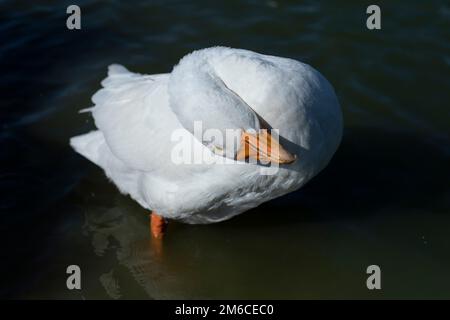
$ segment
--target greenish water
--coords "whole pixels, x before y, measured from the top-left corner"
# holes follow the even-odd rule
[[[65,28],[66,8],[71,2],[38,1],[32,4],[24,1],[0,1],[0,64],[2,72],[0,79],[1,168],[0,175],[0,267],[1,275],[0,296],[8,298],[60,298],[64,299],[135,298],[450,298],[450,185],[450,113],[448,108],[450,95],[450,5],[444,1],[414,1],[378,2],[382,10],[382,30],[370,31],[365,27],[367,1],[330,2],[228,1],[221,4],[202,1],[192,3],[157,1],[76,1],[82,12],[82,30],[70,31]],[[301,60],[320,70],[334,86],[343,109],[345,129],[342,145],[327,169],[301,190],[268,203],[224,223],[202,226],[171,223],[162,255],[157,255],[149,236],[148,213],[127,197],[120,195],[99,169],[73,152],[68,145],[69,137],[93,129],[92,119],[86,114],[78,115],[77,110],[91,106],[90,97],[97,90],[109,64],[120,63],[139,73],[167,73],[183,55],[193,50],[213,45],[237,47]],[[380,265],[382,272],[382,291],[369,291],[366,287],[366,267],[372,264]],[[82,271],[82,290],[69,291],[66,287],[66,266],[78,264]]]

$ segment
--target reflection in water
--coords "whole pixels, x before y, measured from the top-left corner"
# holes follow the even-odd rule
[[[107,294],[113,299],[117,299],[121,298],[119,282],[114,278],[114,270],[110,270],[112,271],[105,273],[101,275],[99,279],[101,283],[105,289]]]
[[[111,250],[115,253],[118,266],[125,266],[137,282],[145,291],[149,298],[160,299],[175,298],[177,293],[172,290],[174,286],[178,285],[176,278],[170,271],[170,266],[166,264],[160,247],[161,243],[156,244],[150,239],[148,226],[139,221],[136,217],[125,209],[120,207],[108,208],[100,208],[92,207],[86,212],[84,230],[87,235],[91,237],[94,250],[98,256],[103,256],[107,250]],[[116,299],[122,296],[120,289],[121,285],[120,281],[115,277],[116,267],[100,276],[100,281],[110,297]]]

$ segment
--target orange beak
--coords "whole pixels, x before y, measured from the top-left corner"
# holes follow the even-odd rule
[[[241,138],[241,146],[236,155],[236,160],[243,160],[248,158],[252,158],[261,161],[268,162],[266,163],[273,162],[279,164],[288,164],[292,163],[296,160],[296,156],[291,154],[278,143],[265,128],[258,133],[254,134],[243,131]]]

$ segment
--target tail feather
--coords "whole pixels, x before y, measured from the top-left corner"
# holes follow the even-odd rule
[[[111,76],[123,74],[127,74],[131,73],[128,69],[123,66],[119,64],[112,64],[108,66],[108,76]]]
[[[82,155],[89,160],[100,166],[100,155],[101,157],[100,151],[101,147],[104,142],[104,137],[102,133],[98,130],[92,131],[88,133],[73,137],[70,140],[70,144],[75,151]]]

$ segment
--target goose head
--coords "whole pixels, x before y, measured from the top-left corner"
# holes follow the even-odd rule
[[[269,128],[264,120],[240,97],[239,93],[230,89],[215,71],[214,66],[214,59],[204,55],[201,51],[186,55],[172,71],[169,82],[169,103],[171,108],[184,128],[193,134],[195,138],[208,148],[214,153],[228,158],[240,161],[250,159],[264,163],[287,164],[294,162],[297,157],[285,149],[279,142],[278,135]]]

